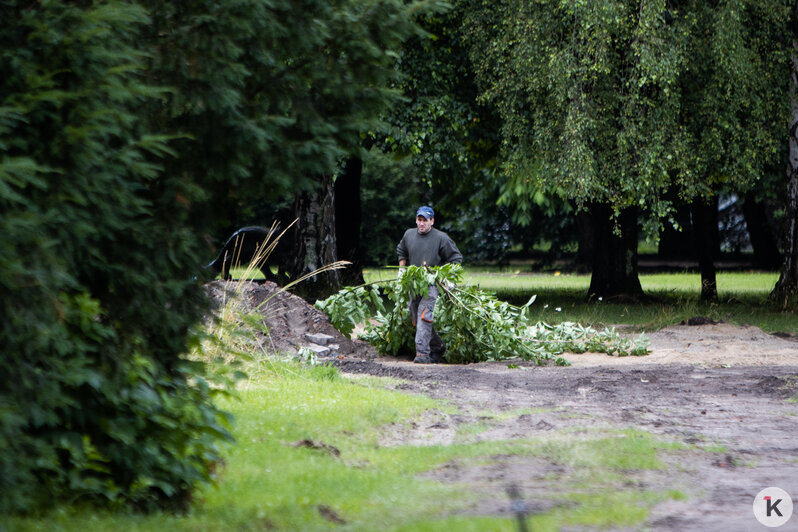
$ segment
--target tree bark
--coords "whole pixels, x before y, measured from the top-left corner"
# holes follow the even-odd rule
[[[576,223],[578,235],[578,246],[574,261],[574,265],[577,271],[584,272],[591,271],[595,255],[596,237],[596,228],[593,223],[593,218],[592,213],[580,210],[576,215]]]
[[[785,202],[785,216],[782,235],[783,255],[780,277],[770,295],[771,300],[775,301],[784,308],[798,309],[798,89],[798,42],[794,37],[798,35],[798,31],[793,25],[793,48],[791,82],[792,102],[792,112],[788,132],[788,157],[786,167],[787,191]],[[793,16],[798,18],[798,3],[795,4]]]
[[[589,294],[590,298],[627,298],[635,300],[641,299],[644,295],[639,281],[637,259],[638,229],[637,223],[638,213],[637,208],[628,208],[621,213],[617,220],[620,236],[614,232],[615,224],[611,216],[612,212],[608,205],[592,205],[590,211],[596,236],[593,264]]]
[[[777,270],[781,264],[781,256],[775,234],[768,219],[764,202],[758,200],[750,193],[745,196],[742,207],[743,213],[753,250],[753,266],[758,269]]]
[[[291,232],[295,252],[288,262],[288,271],[291,279],[294,280],[321,267],[337,261],[337,252],[333,177],[328,175],[321,177],[321,187],[315,191],[300,193],[294,200],[294,215],[297,221]],[[341,289],[339,270],[322,272],[294,286],[293,292],[311,301],[325,298]]]
[[[681,230],[677,230],[667,222],[660,235],[658,250],[658,254],[661,259],[681,260],[692,259],[692,254],[690,251],[694,237],[692,233],[692,227],[690,221],[690,209],[689,205],[679,203],[673,216],[675,220],[679,225]]]
[[[334,199],[338,260],[349,260],[352,264],[345,269],[340,271],[341,282],[345,285],[359,285],[364,283],[362,270],[363,268],[362,251],[360,243],[360,232],[362,216],[360,190],[363,163],[362,159],[353,157],[346,161],[343,172],[335,181],[335,194]]]
[[[785,202],[785,227],[783,236],[784,246],[783,260],[781,268],[780,277],[773,290],[770,297],[785,309],[790,308],[798,311],[798,173],[794,165],[798,160],[798,153],[793,153],[793,146],[796,142],[795,131],[796,122],[791,128],[790,141],[791,146],[790,153],[791,176],[788,181],[787,188],[787,196]]]
[[[716,195],[707,200],[696,199],[691,206],[691,211],[696,253],[698,259],[701,278],[701,287],[700,300],[705,301],[713,301],[717,299],[717,292],[716,269],[714,263],[719,251],[718,208],[718,200]]]

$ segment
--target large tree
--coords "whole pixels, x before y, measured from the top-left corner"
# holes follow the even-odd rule
[[[356,233],[360,228],[336,219],[335,206],[354,205],[352,210],[340,214],[357,218],[359,198],[358,174],[364,135],[380,127],[382,123],[379,119],[391,104],[399,101],[400,93],[392,85],[397,76],[396,59],[403,41],[422,32],[414,18],[418,13],[439,8],[438,2],[416,2],[407,4],[398,0],[347,0],[340,2],[308,1],[304,16],[325,25],[324,31],[309,32],[302,47],[287,48],[281,62],[286,65],[299,65],[303,83],[291,87],[294,106],[283,111],[302,128],[297,133],[299,138],[312,135],[327,141],[325,147],[333,157],[324,167],[304,170],[304,175],[315,180],[314,190],[297,195],[294,205],[294,214],[299,221],[293,233],[294,246],[298,251],[288,270],[291,277],[299,277],[337,257],[341,250],[359,267]],[[298,288],[309,297],[323,297],[338,290],[342,283],[338,272],[330,271],[312,278]],[[337,245],[336,228],[348,230],[345,247]],[[356,272],[346,277],[357,279],[360,275]],[[346,196],[336,200],[336,193]]]
[[[641,6],[640,11],[624,2],[552,3],[525,3],[509,0],[492,9],[484,2],[471,2],[464,30],[472,39],[471,57],[481,85],[483,100],[497,107],[503,119],[503,156],[509,194],[521,203],[539,193],[556,193],[575,202],[578,207],[589,208],[593,226],[610,232],[600,237],[604,245],[595,247],[594,276],[590,291],[597,296],[621,294],[636,296],[642,294],[636,276],[635,251],[637,232],[636,213],[641,207],[660,216],[668,211],[660,193],[669,181],[670,160],[665,154],[677,158],[684,149],[678,130],[678,95],[674,90],[685,49],[680,35],[685,32],[682,20],[664,20],[656,6]]]
[[[509,216],[505,209],[495,206],[498,192],[490,173],[495,166],[498,144],[498,122],[492,109],[477,102],[478,89],[468,62],[467,47],[460,37],[459,30],[464,12],[456,5],[448,11],[420,17],[419,22],[427,33],[405,42],[398,64],[403,76],[398,86],[407,100],[393,108],[386,120],[391,126],[377,137],[377,146],[394,158],[408,158],[412,169],[406,175],[405,180],[420,190],[420,200],[435,207],[437,225],[452,233],[469,260],[495,258],[507,249]],[[416,205],[407,205],[400,223],[394,226],[394,237],[397,241],[407,224],[411,224]]]
[[[364,126],[346,114],[346,108],[336,115],[335,106],[344,78],[358,78],[358,72],[347,71],[332,63],[323,44],[333,38],[335,27],[344,26],[346,11],[319,0],[279,3],[250,0],[175,2],[144,0],[152,21],[147,35],[151,58],[147,74],[154,83],[171,88],[162,99],[145,110],[159,130],[174,136],[171,146],[177,155],[166,161],[166,174],[183,179],[183,187],[202,190],[187,208],[194,224],[210,229],[226,227],[258,202],[272,201],[315,186],[315,176],[332,173],[344,152],[341,140],[357,133]],[[373,98],[379,97],[379,87],[375,87]]]
[[[721,183],[727,186],[750,186],[777,149],[778,119],[785,88],[778,78],[784,62],[779,42],[786,20],[784,2],[680,2],[650,1],[576,2],[540,2],[464,0],[468,14],[463,29],[471,44],[471,57],[482,91],[481,98],[498,109],[503,120],[503,156],[508,189],[518,202],[525,202],[541,190],[555,192],[582,206],[604,203],[608,209],[590,209],[594,215],[615,220],[606,246],[596,250],[624,259],[620,264],[610,260],[603,266],[615,269],[603,282],[590,285],[597,295],[640,295],[634,264],[634,224],[620,222],[639,209],[650,235],[673,212],[667,191],[676,189],[683,200],[711,196]],[[609,227],[604,220],[595,217],[593,225]]]
[[[244,219],[256,206],[297,193],[297,208],[312,208],[334,190],[320,190],[321,185],[331,187],[344,159],[360,156],[362,134],[376,128],[381,111],[399,95],[388,85],[395,75],[394,62],[402,40],[419,31],[413,19],[416,12],[430,7],[434,2],[405,3],[398,0],[347,0],[332,3],[320,0],[274,3],[257,0],[209,1],[168,3],[144,0],[152,15],[150,42],[154,51],[149,72],[154,82],[175,88],[160,103],[149,110],[160,128],[178,137],[172,144],[179,156],[167,162],[167,173],[183,176],[187,187],[198,186],[207,192],[190,205],[190,214],[196,221],[209,220],[214,238],[226,237],[232,221]],[[294,216],[300,220],[291,235],[294,251],[301,243],[309,255],[295,254],[289,272],[294,277],[308,273],[320,252],[321,239],[335,240],[334,220],[326,225],[306,225],[315,218],[298,209]],[[310,280],[310,291],[324,291],[339,284],[335,272]]]
[[[786,3],[781,1],[759,2],[736,1],[719,3],[707,2],[686,2],[681,8],[683,16],[693,19],[685,71],[680,77],[681,122],[688,135],[689,157],[684,164],[695,179],[693,183],[677,183],[681,198],[692,203],[692,217],[702,278],[701,299],[716,299],[717,293],[713,258],[718,248],[717,227],[717,198],[720,193],[745,194],[770,182],[768,177],[774,162],[783,151],[783,124],[787,109],[787,61],[783,41],[789,17]]]

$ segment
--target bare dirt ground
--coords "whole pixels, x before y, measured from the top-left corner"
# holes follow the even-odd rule
[[[459,406],[456,414],[433,413],[411,425],[386,427],[383,445],[453,443],[460,427],[479,423],[484,427],[471,441],[534,438],[567,428],[575,431],[639,429],[687,446],[687,450],[659,453],[666,466],[658,471],[627,471],[625,488],[652,491],[680,490],[688,497],[655,505],[643,530],[724,531],[764,530],[751,513],[755,494],[772,485],[786,490],[798,503],[798,403],[787,400],[798,396],[798,337],[769,335],[756,328],[720,324],[672,326],[647,335],[652,353],[644,357],[612,357],[602,354],[566,355],[572,367],[539,366],[521,361],[484,363],[468,365],[415,365],[409,360],[378,356],[370,345],[341,337],[322,313],[291,294],[281,293],[270,283],[249,286],[244,292],[253,306],[268,299],[261,309],[270,330],[272,348],[285,352],[295,351],[309,331],[332,335],[337,347],[328,358],[344,373],[395,377],[389,385],[407,393],[423,393]],[[511,515],[507,487],[517,485],[530,514],[556,505],[551,493],[551,477],[572,475],[572,467],[529,456],[496,456],[487,464],[450,463],[428,475],[439,482],[464,484],[480,496],[468,513],[474,515]],[[798,515],[779,530],[798,530]]]

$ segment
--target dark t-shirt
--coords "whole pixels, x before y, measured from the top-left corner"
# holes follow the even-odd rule
[[[424,265],[435,266],[450,263],[462,263],[462,255],[450,237],[445,233],[433,227],[428,233],[419,234],[417,228],[411,228],[406,231],[397,247],[398,260],[406,260],[408,265],[420,266]]]

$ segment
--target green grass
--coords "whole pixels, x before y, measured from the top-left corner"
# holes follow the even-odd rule
[[[590,281],[590,274],[544,273],[522,273],[518,270],[499,269],[492,271],[484,268],[466,267],[465,281],[496,293],[498,297],[516,304],[523,304],[533,295],[538,296],[531,308],[533,318],[554,324],[568,320],[594,326],[627,324],[642,330],[654,330],[683,321],[695,316],[702,316],[735,324],[748,324],[757,326],[768,332],[798,333],[798,317],[794,312],[784,311],[769,303],[767,297],[778,279],[778,274],[755,272],[719,272],[717,276],[719,298],[716,303],[699,302],[700,275],[695,273],[643,274],[639,276],[644,292],[653,298],[651,302],[635,303],[604,301],[587,302],[587,294]],[[369,282],[395,277],[396,269],[366,269],[365,278]]]
[[[42,519],[17,522],[20,530],[56,530],[73,531],[108,530],[259,530],[272,528],[286,530],[329,530],[331,522],[323,518],[318,510],[319,504],[327,506],[358,530],[370,530],[372,524],[381,529],[401,520],[412,521],[435,512],[430,493],[442,491],[431,482],[416,479],[412,473],[435,466],[448,458],[451,452],[440,449],[382,449],[377,443],[379,427],[411,417],[436,404],[424,397],[403,395],[364,383],[353,383],[327,368],[312,368],[277,361],[257,372],[240,393],[240,400],[221,405],[236,415],[235,435],[237,442],[220,472],[219,488],[206,489],[189,515],[179,517],[164,515],[144,516],[58,511]],[[341,456],[334,456],[329,450],[297,447],[292,444],[307,439],[337,448]],[[413,501],[409,510],[404,501]]]
[[[677,489],[659,492],[623,491],[611,491],[595,493],[569,493],[563,495],[562,502],[566,503],[545,514],[535,516],[530,519],[530,528],[538,532],[552,532],[560,530],[563,525],[590,527],[589,529],[624,528],[634,529],[647,517],[649,506],[669,500],[686,500],[686,495]]]
[[[260,269],[245,267],[234,267],[230,269],[230,274],[233,279],[242,280],[260,280],[265,279],[265,276]],[[277,274],[277,269],[274,267],[270,267],[273,274]],[[216,279],[221,279],[221,274],[217,275]]]
[[[503,269],[487,270],[483,267],[465,267],[465,279],[470,284],[476,284],[488,290],[505,293],[566,292],[574,292],[585,298],[590,282],[590,274],[573,274],[556,271],[545,273],[526,273]],[[724,300],[734,297],[743,297],[750,296],[765,299],[779,278],[777,273],[747,272],[717,272],[719,299]],[[699,273],[659,273],[657,274],[640,274],[639,277],[644,291],[652,295],[669,295],[687,298],[698,298],[701,284]],[[370,282],[396,278],[396,268],[373,269],[364,270],[365,281]]]
[[[557,530],[562,526],[633,526],[647,517],[649,507],[657,501],[681,496],[677,493],[663,493],[626,489],[624,481],[633,471],[660,468],[659,452],[671,452],[675,447],[641,431],[602,432],[593,431],[549,433],[545,438],[424,446],[385,446],[380,443],[381,428],[390,423],[409,423],[427,409],[441,410],[441,404],[422,396],[405,395],[385,389],[379,378],[346,379],[329,367],[313,367],[272,359],[262,359],[259,365],[250,367],[250,379],[241,385],[240,398],[221,405],[234,413],[236,444],[230,448],[225,462],[218,472],[220,483],[199,493],[188,515],[107,513],[85,508],[59,507],[40,516],[8,522],[10,529],[59,531],[248,530],[329,530],[333,528],[350,531],[393,530],[515,530],[514,520],[505,518],[456,516],[476,497],[469,486],[444,484],[418,476],[451,461],[464,465],[489,463],[497,456],[529,455],[567,467],[568,473],[551,478],[551,492],[558,501],[566,501],[573,511],[565,512],[559,504],[530,518],[534,530]],[[321,516],[320,506],[330,509],[347,524],[336,525]],[[318,449],[294,445],[301,440],[316,442]]]

